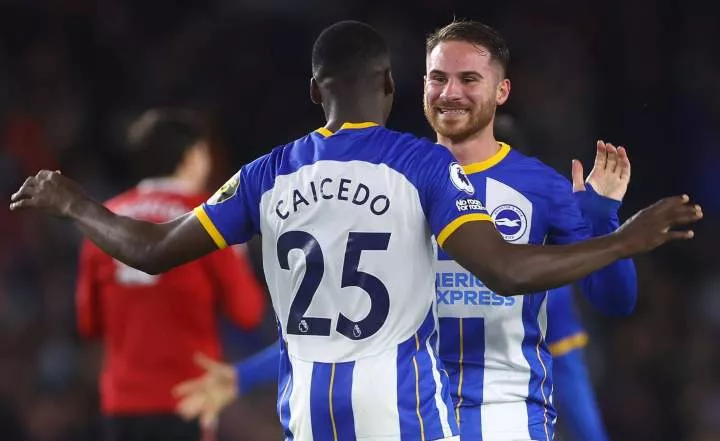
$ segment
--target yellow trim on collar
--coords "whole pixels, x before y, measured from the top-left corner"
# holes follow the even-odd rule
[[[509,153],[511,149],[510,145],[502,142],[498,142],[500,148],[494,155],[487,159],[483,161],[466,165],[462,167],[466,174],[470,174],[480,172],[488,169],[496,165],[504,159]]]
[[[368,122],[354,123],[346,122],[342,124],[339,130],[348,129],[360,129],[378,126],[378,124],[374,122]],[[325,137],[333,136],[334,132],[324,127],[322,127],[315,130],[315,131]]]

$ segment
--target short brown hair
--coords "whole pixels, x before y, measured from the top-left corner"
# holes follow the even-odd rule
[[[461,21],[455,21],[437,30],[427,37],[426,44],[426,53],[428,54],[440,43],[444,41],[461,41],[484,47],[490,52],[491,60],[498,62],[506,76],[510,62],[510,52],[506,41],[499,32],[489,26],[477,21],[467,20]]]

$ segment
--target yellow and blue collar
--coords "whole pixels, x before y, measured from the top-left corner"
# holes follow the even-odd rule
[[[509,153],[511,149],[510,145],[503,142],[497,142],[500,146],[499,150],[493,155],[489,158],[481,162],[473,163],[463,166],[463,169],[466,174],[470,174],[479,172],[484,171],[496,165],[502,161]]]
[[[361,129],[371,127],[378,126],[378,124],[373,122],[367,122],[355,123],[345,122],[338,131],[345,129]],[[326,137],[332,136],[335,133],[324,127],[320,127],[314,131]]]

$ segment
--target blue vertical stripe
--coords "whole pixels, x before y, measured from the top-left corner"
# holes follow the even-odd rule
[[[433,345],[437,344],[437,333],[434,312],[432,307],[416,334],[398,346],[397,365],[397,389],[399,418],[402,440],[420,441],[444,438],[440,413],[435,398],[436,394],[440,394],[448,408],[447,423],[453,433],[457,434],[457,427],[453,420],[452,403],[449,394],[449,384],[444,374],[440,373],[441,387],[439,391],[434,377],[432,359],[434,353],[429,353],[427,345],[428,341]],[[435,357],[438,369],[442,367],[441,362]]]
[[[434,358],[437,369],[439,372],[439,378],[441,387],[440,394],[445,402],[447,409],[447,417],[452,435],[459,435],[459,427],[455,418],[454,403],[450,394],[450,381],[447,373],[438,354],[438,331],[437,329],[431,334],[430,338],[431,356]]]
[[[334,373],[334,363],[326,363],[314,362],[312,371],[310,395],[310,412],[313,441],[337,441],[337,430],[333,423],[330,403],[331,377]]]
[[[281,334],[280,339],[280,354],[278,384],[278,397],[277,410],[284,433],[286,441],[294,440],[294,436],[290,428],[290,399],[293,388],[293,379],[292,366],[290,362],[286,346]]]
[[[444,438],[443,428],[442,430],[440,415],[435,396],[439,392],[434,377],[431,356],[427,349],[427,342],[431,336],[420,336],[418,333],[419,339],[419,349],[415,356],[418,367],[419,377],[420,412],[424,425],[425,438],[429,440]],[[448,403],[448,418],[452,418],[452,410],[451,403]],[[434,330],[431,335],[435,334]]]
[[[544,354],[549,355],[545,346],[538,322],[539,311],[546,294],[524,295],[522,317],[524,332],[524,338],[522,344],[522,351],[530,367],[530,378],[528,392],[528,397],[526,401],[528,417],[528,430],[531,439],[549,441],[553,439],[552,419],[555,417],[550,400],[551,377],[550,379],[551,359]]]
[[[420,366],[417,361],[416,357],[422,336],[428,336],[436,328],[432,308],[416,333],[407,340],[398,345],[397,362],[397,393],[399,421],[402,441],[425,441],[425,423],[420,408],[421,399],[420,392]]]
[[[313,437],[313,441],[352,441],[356,439],[352,401],[352,381],[354,362],[336,363],[328,363],[314,362],[311,380],[311,391],[310,412]]]
[[[455,416],[459,423],[459,428],[463,439],[482,441],[482,430],[481,407],[483,395],[485,352],[485,326],[483,318],[446,318],[441,320],[441,352],[445,366],[450,376],[451,387]]]
[[[332,393],[332,407],[338,440],[343,441],[352,441],[356,440],[356,436],[352,403],[353,370],[355,366],[355,362],[335,363]]]

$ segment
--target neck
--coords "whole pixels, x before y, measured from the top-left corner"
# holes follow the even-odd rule
[[[324,107],[327,122],[325,128],[333,132],[339,130],[344,123],[349,122],[355,123],[368,122],[372,122],[381,125],[385,124],[385,117],[381,104],[374,102],[370,99],[360,99],[348,99],[348,100],[328,102]]]
[[[470,137],[457,142],[452,141],[450,138],[437,134],[437,142],[442,145],[448,148],[461,165],[467,165],[484,161],[490,158],[497,153],[500,147],[494,136],[492,128],[492,122],[488,126]]]

